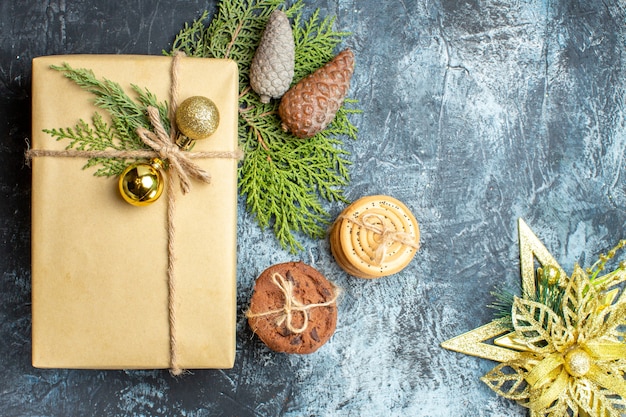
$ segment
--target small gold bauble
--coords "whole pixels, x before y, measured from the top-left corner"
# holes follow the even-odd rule
[[[137,206],[144,206],[152,203],[158,199],[162,193],[163,189],[163,176],[161,172],[162,161],[154,157],[149,163],[140,162],[129,165],[120,176],[118,184],[120,193],[123,199],[130,204]]]
[[[180,131],[186,140],[179,138],[179,145],[185,149],[190,146],[190,142],[207,138],[215,132],[219,124],[219,112],[214,102],[206,97],[200,96],[187,97],[177,108],[175,117],[177,126]]]
[[[592,360],[589,354],[584,350],[580,348],[575,348],[568,352],[565,357],[564,365],[566,370],[571,376],[576,377],[581,377],[587,374],[591,368]]]
[[[549,284],[552,285],[557,285],[560,280],[560,274],[559,270],[555,267],[551,265],[547,265],[545,266],[544,267],[544,272]]]

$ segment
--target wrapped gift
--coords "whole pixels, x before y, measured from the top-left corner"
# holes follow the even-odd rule
[[[236,308],[236,240],[237,160],[233,158],[198,158],[193,161],[212,176],[210,184],[192,181],[192,190],[183,196],[176,186],[176,209],[170,225],[176,229],[173,238],[168,236],[168,199],[163,197],[145,208],[128,205],[118,194],[117,179],[93,176],[94,168],[82,169],[86,162],[84,158],[47,155],[32,157],[32,360],[35,367],[111,369],[170,368],[174,350],[179,368],[230,368],[234,365]],[[169,100],[171,58],[153,56],[76,55],[40,57],[33,60],[32,150],[64,150],[69,143],[54,138],[42,130],[76,125],[78,120],[90,121],[95,112],[107,114],[94,106],[94,96],[49,67],[67,63],[73,68],[89,68],[99,78],[115,81],[133,98],[132,84],[145,87],[161,101]],[[180,58],[178,74],[178,95],[181,101],[190,96],[206,96],[216,104],[221,117],[217,130],[209,139],[198,141],[190,152],[237,152],[238,72],[233,60]],[[168,244],[175,248],[176,282],[170,282],[168,274]],[[169,169],[165,173],[166,181],[172,180]],[[175,347],[172,346],[173,325],[175,329]]]

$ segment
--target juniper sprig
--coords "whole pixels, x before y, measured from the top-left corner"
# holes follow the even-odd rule
[[[239,169],[239,192],[245,198],[247,210],[252,213],[262,228],[271,227],[282,246],[294,253],[304,248],[296,236],[300,234],[317,238],[324,237],[330,218],[323,202],[346,201],[342,190],[350,181],[348,152],[342,148],[342,138],[356,139],[357,130],[348,117],[358,112],[356,100],[346,99],[331,125],[309,140],[300,140],[281,129],[281,122],[277,114],[278,101],[262,104],[258,95],[249,86],[250,65],[268,19],[274,10],[281,6],[292,22],[295,45],[295,83],[329,61],[334,55],[336,47],[349,33],[334,31],[334,17],[321,18],[318,9],[306,21],[303,15],[303,1],[298,1],[287,8],[283,0],[222,0],[217,13],[209,20],[207,11],[197,20],[185,26],[175,38],[170,54],[179,49],[190,56],[234,59],[238,64],[240,78],[239,113],[239,142],[246,156]]]

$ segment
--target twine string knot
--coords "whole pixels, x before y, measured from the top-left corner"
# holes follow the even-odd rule
[[[378,245],[374,252],[374,261],[377,265],[381,264],[386,254],[388,249],[391,244],[396,243],[413,248],[418,251],[419,245],[416,241],[415,237],[409,233],[396,230],[394,226],[385,221],[385,216],[375,213],[366,213],[359,219],[355,219],[348,217],[342,217],[353,223],[379,236]]]
[[[319,307],[326,307],[335,303],[339,295],[339,290],[335,289],[333,296],[325,302],[319,303],[304,304],[295,297],[293,282],[281,274],[277,272],[272,275],[272,281],[280,290],[284,297],[284,303],[282,307],[277,309],[259,313],[253,313],[249,311],[245,314],[248,318],[272,315],[278,315],[275,323],[279,326],[284,324],[289,331],[296,334],[301,334],[307,329],[309,320],[308,314],[309,310]],[[294,317],[294,313],[299,313],[303,319],[303,324],[296,328],[293,322]]]
[[[147,111],[149,119],[154,129],[154,132],[142,127],[137,128],[137,134],[144,143],[156,152],[161,159],[168,161],[172,169],[179,178],[181,189],[184,195],[189,192],[191,187],[190,176],[205,183],[210,183],[211,179],[210,174],[202,169],[190,159],[189,152],[183,151],[180,147],[173,142],[171,136],[167,134],[163,126],[158,109],[152,106],[148,106]]]

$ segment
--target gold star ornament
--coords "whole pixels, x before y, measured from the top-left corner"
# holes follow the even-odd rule
[[[530,410],[531,417],[557,416],[582,417],[621,417],[626,416],[626,293],[622,285],[626,279],[626,263],[622,262],[616,269],[608,273],[603,273],[607,261],[614,257],[616,251],[626,246],[626,241],[622,241],[586,271],[576,265],[569,277],[521,218],[519,224],[520,263],[522,279],[522,296],[512,298],[510,315],[444,342],[440,345],[447,349],[499,362],[497,366],[480,379],[498,394],[516,401]]]

